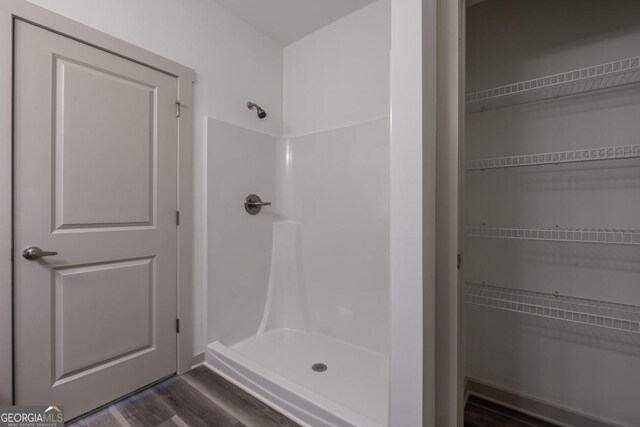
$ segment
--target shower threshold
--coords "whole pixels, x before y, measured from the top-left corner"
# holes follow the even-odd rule
[[[316,427],[333,426],[383,427],[387,425],[388,365],[386,358],[377,353],[321,334],[285,329],[279,329],[263,334],[256,335],[230,346],[217,341],[207,346],[205,365],[251,394],[303,425]]]

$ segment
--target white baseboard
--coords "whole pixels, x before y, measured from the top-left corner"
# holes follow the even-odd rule
[[[463,385],[463,407],[466,406],[470,393],[469,386],[469,378],[467,377],[465,377]]]
[[[193,356],[191,366],[193,367],[190,369],[193,369],[203,364],[204,364],[204,351]]]
[[[465,403],[468,395],[473,395],[506,407],[564,427],[622,427],[622,426],[605,421],[586,414],[581,413],[564,408],[490,384],[471,378],[467,378],[465,390]]]

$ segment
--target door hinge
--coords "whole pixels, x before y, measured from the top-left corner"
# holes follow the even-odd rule
[[[176,225],[179,226],[180,224],[180,211],[176,211]]]
[[[180,333],[180,320],[178,317],[176,320],[176,333]]]
[[[462,258],[461,254],[458,254],[457,257],[457,267],[458,271],[460,268],[461,270]]]
[[[179,118],[181,114],[181,106],[183,105],[181,101],[179,100],[178,100],[174,103],[176,103],[176,117],[178,117]]]

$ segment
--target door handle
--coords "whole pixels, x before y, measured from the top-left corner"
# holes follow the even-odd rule
[[[22,251],[22,255],[25,259],[30,260],[36,260],[42,257],[49,256],[53,256],[58,254],[58,252],[48,251],[44,251],[40,248],[36,246],[29,246]]]

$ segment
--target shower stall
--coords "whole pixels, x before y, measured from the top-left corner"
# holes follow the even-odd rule
[[[390,88],[390,1],[379,0],[283,48],[283,133],[267,134],[209,118],[206,123],[208,184],[208,290],[203,305],[207,318],[205,363],[212,369],[305,426],[383,426],[388,423],[389,345]],[[267,204],[258,213],[242,207],[248,195]],[[255,99],[264,109],[251,102],[246,106],[256,108],[259,120],[274,117],[268,106]]]

